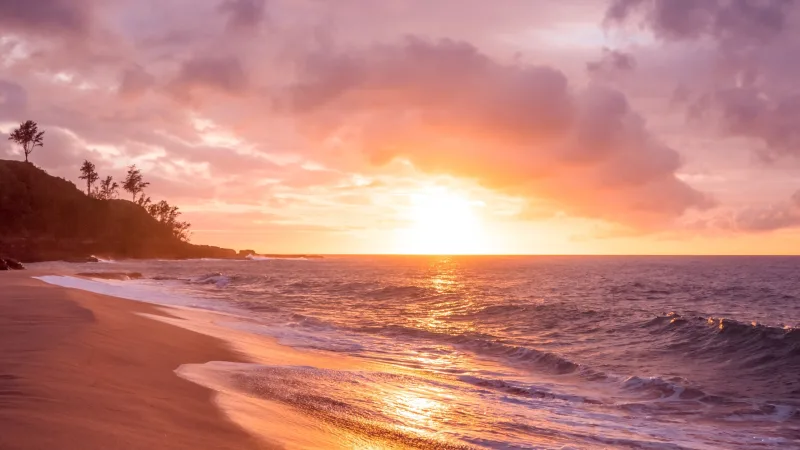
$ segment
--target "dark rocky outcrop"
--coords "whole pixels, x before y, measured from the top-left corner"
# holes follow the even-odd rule
[[[69,181],[50,175],[31,164],[19,161],[0,160],[0,254],[25,262],[56,260],[76,260],[87,262],[90,255],[105,255],[114,259],[137,258],[180,259],[191,258],[237,258],[236,251],[217,247],[193,245],[175,238],[170,229],[153,218],[141,207],[127,200],[101,200],[88,197]]]
[[[249,256],[254,256],[258,253],[253,250],[248,249],[246,250],[239,250],[238,255],[240,257],[245,258]]]
[[[13,270],[24,270],[25,268],[23,264],[16,260],[11,258],[0,257],[0,271]]]

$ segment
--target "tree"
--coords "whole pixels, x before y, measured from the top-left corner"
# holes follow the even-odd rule
[[[151,206],[152,202],[150,196],[145,196],[143,193],[136,202],[137,205],[147,209]]]
[[[187,222],[177,220],[181,214],[176,206],[172,206],[163,200],[159,202],[147,205],[146,210],[151,216],[169,228],[175,237],[183,241],[188,241],[190,233],[189,229],[191,225]]]
[[[28,155],[32,153],[35,147],[42,147],[44,131],[39,132],[37,123],[31,120],[24,121],[19,127],[13,130],[8,139],[11,140],[22,146],[25,156],[25,161],[28,162]]]
[[[87,196],[93,196],[92,189],[94,183],[98,181],[99,177],[95,169],[95,165],[87,160],[85,160],[80,170],[82,175],[79,178],[86,181],[87,185]]]
[[[128,170],[125,181],[123,183],[123,189],[132,194],[132,201],[137,202],[137,195],[144,192],[144,189],[151,183],[143,181],[143,177],[140,170],[134,165],[131,165]]]
[[[97,194],[97,198],[105,200],[115,199],[117,196],[118,187],[119,187],[118,183],[114,181],[112,176],[107,176],[100,184],[100,188]]]

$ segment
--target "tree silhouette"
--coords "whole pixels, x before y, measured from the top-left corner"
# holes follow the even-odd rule
[[[137,202],[137,195],[144,192],[143,191],[151,183],[143,181],[143,177],[140,170],[134,165],[129,167],[125,180],[123,183],[123,189],[132,194],[132,201]],[[144,201],[140,198],[140,202]]]
[[[99,177],[95,169],[95,165],[87,160],[85,160],[80,169],[82,175],[79,178],[87,181],[87,196],[93,196],[92,191],[92,187],[94,183],[98,181]]]
[[[188,222],[184,222],[176,220],[181,214],[179,211],[177,206],[172,206],[163,200],[157,203],[147,205],[146,208],[149,214],[161,223],[169,227],[175,237],[186,242],[189,240],[190,230],[189,232],[190,225]]]
[[[143,193],[136,202],[137,205],[142,207],[146,209],[152,204],[151,197],[149,196],[145,196]]]
[[[43,146],[43,139],[44,131],[38,132],[38,125],[33,120],[28,120],[22,123],[21,123],[19,127],[13,130],[8,139],[11,140],[22,146],[25,157],[25,162],[28,162],[28,155],[32,153],[35,147],[39,146],[39,147]]]
[[[97,198],[105,200],[115,199],[117,197],[118,183],[114,181],[112,176],[107,176],[100,184],[100,188],[97,194]]]

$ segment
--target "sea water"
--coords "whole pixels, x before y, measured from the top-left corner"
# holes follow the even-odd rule
[[[236,393],[242,399],[261,400],[330,431],[342,448],[484,448],[493,449],[554,448],[735,449],[800,448],[800,257],[491,257],[345,256],[319,259],[272,259],[237,261],[121,261],[99,265],[48,263],[39,268],[65,273],[95,271],[140,272],[142,279],[119,280],[43,277],[48,282],[135,300],[215,312],[215,325],[248,334],[272,337],[285,346],[373,363],[357,370],[285,364],[266,365],[217,362],[179,369],[181,375],[218,390]],[[284,436],[282,444],[290,448],[309,447],[298,437]]]

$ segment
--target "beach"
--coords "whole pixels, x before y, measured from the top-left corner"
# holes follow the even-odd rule
[[[195,448],[250,449],[268,448],[230,421],[213,403],[213,392],[179,377],[173,371],[183,364],[216,361],[244,361],[241,356],[216,339],[141,316],[136,313],[164,315],[164,309],[145,304],[48,285],[32,278],[33,272],[0,272],[0,448],[5,450],[28,449],[164,449]]]

